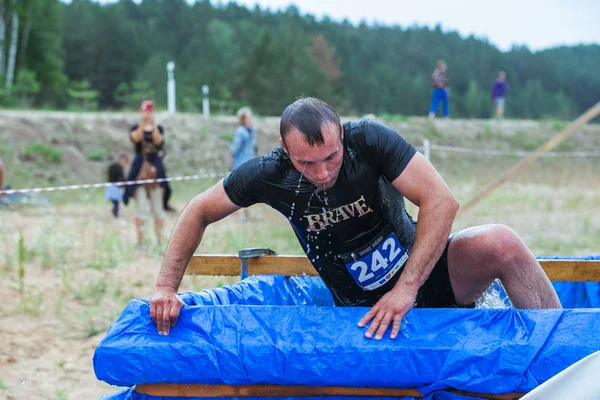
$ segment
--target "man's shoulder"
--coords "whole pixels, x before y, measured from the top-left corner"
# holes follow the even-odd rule
[[[257,158],[257,166],[263,178],[267,181],[275,181],[284,177],[289,170],[293,167],[289,158],[280,145],[269,153]]]
[[[368,127],[367,126],[371,120],[369,119],[361,119],[359,120],[344,122],[343,126],[345,135],[355,136],[363,134]]]
[[[392,129],[377,121],[370,119],[359,119],[361,120],[347,122],[343,124],[344,130],[345,135],[349,138],[353,139],[353,141],[360,140],[366,140],[368,137],[368,135],[376,135],[382,132],[387,131]]]

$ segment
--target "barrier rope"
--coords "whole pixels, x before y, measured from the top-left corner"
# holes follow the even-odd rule
[[[123,186],[153,183],[194,180],[208,178],[214,178],[226,176],[226,173],[211,172],[211,173],[165,178],[140,180],[117,182],[110,182],[90,184],[84,184],[50,187],[32,188],[20,189],[0,190],[0,195],[47,192],[60,191],[84,189],[97,188],[112,186]]]

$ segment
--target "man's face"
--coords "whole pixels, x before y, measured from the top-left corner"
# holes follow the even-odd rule
[[[285,144],[280,138],[280,143],[296,169],[310,182],[319,189],[327,189],[332,187],[335,183],[342,165],[343,155],[343,131],[341,125],[329,124],[324,124],[321,128],[324,140],[324,144],[318,145],[310,146],[302,134],[297,131],[292,131],[287,134]]]

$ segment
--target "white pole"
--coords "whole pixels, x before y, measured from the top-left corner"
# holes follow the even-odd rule
[[[424,156],[428,159],[426,160],[430,160],[430,142],[428,139],[424,139],[423,143],[424,151]]]
[[[175,81],[174,76],[175,62],[168,62],[167,65],[168,78],[167,87],[167,95],[168,97],[167,102],[168,112],[170,115],[174,115],[176,111],[175,92]]]
[[[209,88],[207,85],[203,85],[202,87],[203,99],[202,104],[203,114],[205,118],[206,118],[210,117],[210,113],[209,92]]]

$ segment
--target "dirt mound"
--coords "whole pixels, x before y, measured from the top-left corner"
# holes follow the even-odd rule
[[[32,184],[40,185],[69,184],[100,182],[105,180],[106,168],[112,157],[122,152],[131,153],[132,147],[128,135],[129,128],[139,119],[137,113],[82,113],[2,111],[0,115],[0,154],[6,166],[6,181],[14,187],[25,187]],[[397,117],[381,121],[399,132],[414,145],[420,146],[426,138],[433,144],[441,145],[500,150],[533,150],[566,126],[566,122],[552,121],[437,120],[432,122],[424,118]],[[163,113],[157,115],[157,120],[165,127],[167,155],[165,160],[170,176],[228,170],[230,159],[228,153],[229,144],[237,123],[236,118],[219,116],[207,119],[195,114],[179,114],[172,118]],[[257,118],[255,123],[259,153],[263,155],[278,145],[279,129],[279,119],[274,117]],[[600,149],[600,125],[591,125],[584,128],[557,149],[565,151]]]

